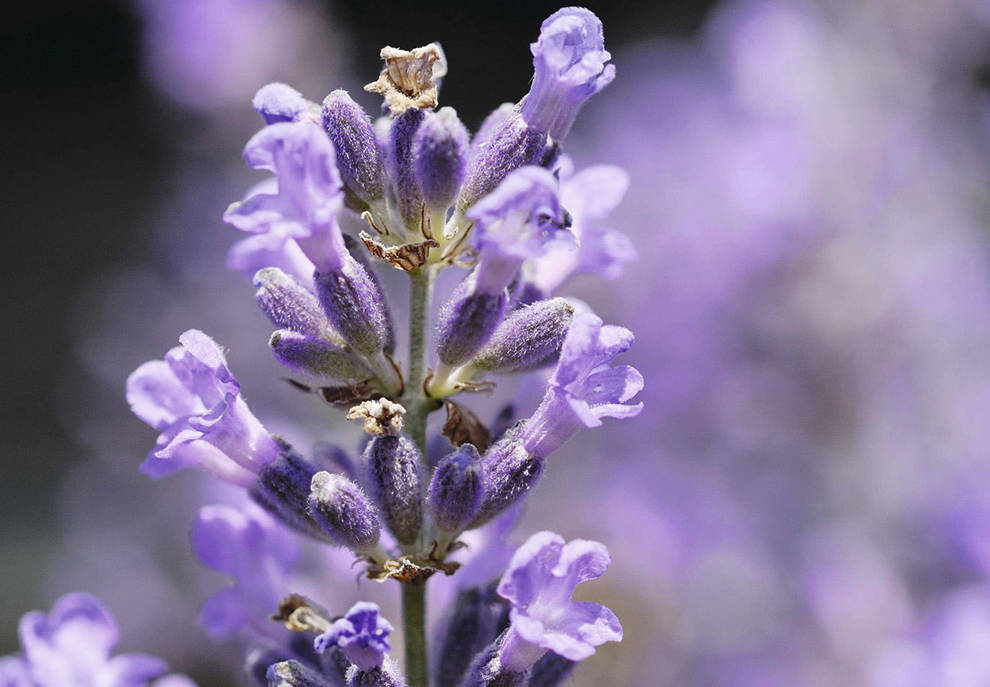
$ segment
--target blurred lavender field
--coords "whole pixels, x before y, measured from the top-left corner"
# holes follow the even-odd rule
[[[572,685],[867,685],[875,687],[971,686],[990,684],[990,382],[990,164],[988,76],[990,5],[980,0],[781,2],[741,0],[720,3],[683,39],[658,22],[612,43],[608,10],[601,12],[617,69],[616,81],[586,106],[567,143],[578,169],[603,162],[627,169],[631,184],[620,205],[601,222],[626,234],[637,255],[615,284],[578,276],[571,286],[603,317],[637,332],[630,360],[646,377],[643,415],[573,440],[554,461],[513,535],[517,544],[536,528],[606,542],[614,555],[610,573],[580,592],[611,607],[623,621],[626,638],[578,667]],[[239,158],[244,139],[258,124],[248,102],[255,89],[272,79],[288,80],[315,99],[342,85],[354,92],[371,79],[378,48],[338,10],[303,2],[141,0],[133,8],[141,29],[143,77],[169,115],[158,120],[169,146],[167,179],[134,227],[147,257],[96,276],[84,292],[74,294],[70,325],[75,371],[58,389],[58,418],[85,455],[59,477],[59,539],[38,558],[24,557],[32,544],[1,545],[10,580],[33,577],[38,600],[6,591],[1,654],[14,648],[13,619],[71,589],[103,597],[121,621],[127,647],[149,647],[206,685],[241,680],[238,650],[229,641],[211,644],[195,620],[206,597],[227,585],[223,575],[202,568],[189,551],[189,534],[198,506],[243,499],[227,487],[188,475],[156,483],[137,471],[152,434],[128,413],[122,399],[123,380],[136,365],[173,345],[178,333],[195,325],[225,343],[254,411],[300,447],[321,439],[356,447],[361,433],[278,380],[282,373],[266,347],[269,325],[254,306],[249,280],[223,268],[224,253],[237,237],[218,217],[253,179]],[[344,605],[370,596],[395,616],[394,598],[367,582],[351,585],[347,558],[303,549],[303,570],[335,570],[332,588],[311,573],[295,575],[286,584]],[[513,395],[524,415],[540,400],[523,385],[474,406],[486,414]],[[477,117],[500,103],[449,103]],[[435,37],[388,35],[407,48]]]

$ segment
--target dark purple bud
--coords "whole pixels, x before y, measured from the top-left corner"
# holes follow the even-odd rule
[[[377,545],[380,533],[380,523],[374,507],[361,488],[345,476],[322,471],[315,474],[312,479],[309,505],[312,516],[335,545],[344,546],[358,552],[371,550]]]
[[[507,669],[501,663],[499,656],[505,632],[496,641],[489,645],[475,656],[460,687],[522,687],[527,684],[528,671],[517,673]]]
[[[475,270],[464,279],[454,291],[439,313],[436,336],[437,351],[440,361],[449,366],[457,366],[466,362],[487,342],[504,315],[508,296],[504,289],[491,293],[487,290],[478,288],[477,279],[478,270]]]
[[[271,665],[267,670],[268,687],[335,687],[331,681],[320,673],[296,660],[290,660]]]
[[[345,187],[366,203],[370,204],[382,201],[384,197],[384,173],[383,162],[370,117],[344,90],[334,90],[323,100],[322,115],[323,125],[335,149],[338,168]]]
[[[255,95],[252,101],[253,109],[261,115],[266,124],[298,121],[309,115],[315,105],[303,97],[298,91],[284,83],[275,82],[262,87]]]
[[[324,380],[339,381],[358,381],[372,376],[370,371],[349,352],[327,341],[311,337],[288,330],[278,330],[271,335],[269,345],[277,360],[294,372]]]
[[[376,436],[367,445],[364,453],[367,463],[368,481],[386,525],[401,544],[412,544],[416,542],[422,526],[422,491],[420,473],[420,453],[411,440],[401,434],[396,436]]]
[[[340,335],[334,332],[316,297],[292,277],[276,267],[267,267],[260,270],[254,275],[253,282],[256,289],[256,300],[259,306],[277,328],[290,330],[313,337],[342,343]]]
[[[486,143],[476,146],[471,158],[465,182],[457,202],[458,209],[464,211],[496,188],[509,173],[523,166],[532,165],[545,166],[554,156],[554,147],[543,132],[529,126],[518,116],[512,116],[503,122]]]
[[[436,685],[459,685],[474,656],[493,641],[509,624],[509,603],[495,592],[497,581],[484,587],[476,587],[460,590],[455,600],[442,637],[436,671]]]
[[[407,227],[418,227],[421,219],[423,200],[416,178],[414,167],[413,146],[414,138],[425,118],[425,111],[418,109],[408,109],[393,120],[389,134],[389,142],[386,159],[386,169],[391,180],[399,215]]]
[[[317,471],[314,465],[284,443],[279,458],[262,469],[256,482],[249,492],[253,499],[289,527],[322,540],[326,538],[322,529],[310,518],[308,502],[312,477]]]
[[[348,254],[337,269],[324,273],[317,272],[314,276],[318,300],[334,328],[351,347],[365,355],[373,355],[383,350],[387,342],[392,339],[390,318],[384,295],[379,285],[366,269]]]
[[[367,251],[359,242],[350,235],[344,234],[343,237],[345,245],[352,256],[365,270],[379,292],[385,293],[378,275],[373,268],[369,259]],[[386,304],[385,311],[387,339],[385,343],[384,349],[386,353],[393,354],[395,346],[394,329],[390,311]]]
[[[464,444],[441,461],[434,472],[428,495],[428,504],[438,527],[445,532],[457,532],[463,529],[477,513],[480,506],[482,493],[480,457],[474,445]]]
[[[434,113],[427,113],[413,140],[413,169],[424,201],[428,209],[445,209],[453,203],[460,189],[466,170],[469,147],[469,134],[453,108],[445,107]]]
[[[480,370],[502,373],[525,371],[555,363],[558,359],[574,313],[573,307],[563,298],[553,298],[535,303],[512,312],[496,329],[485,346],[475,356],[472,365]]]
[[[365,671],[360,670],[355,666],[348,671],[347,678],[347,687],[407,687],[407,683],[397,670],[393,662],[386,659],[382,666]]]
[[[572,672],[577,663],[562,656],[552,651],[547,651],[532,667],[527,687],[558,687]]]
[[[521,423],[506,433],[504,437],[493,445],[481,460],[482,480],[482,500],[477,514],[469,525],[469,528],[477,528],[503,512],[526,494],[536,483],[542,474],[544,463],[531,455],[524,447],[518,437],[523,424]]]

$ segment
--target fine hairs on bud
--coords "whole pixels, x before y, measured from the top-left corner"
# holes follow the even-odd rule
[[[464,528],[477,513],[481,503],[482,491],[480,457],[476,448],[471,444],[463,444],[457,450],[441,460],[434,472],[428,495],[428,503],[437,525],[443,532],[456,532]]]
[[[574,308],[563,298],[554,298],[537,302],[514,311],[497,328],[483,349],[479,351],[472,362],[473,367],[489,372],[507,373],[530,370],[555,363],[558,358],[574,314]]]
[[[372,376],[371,372],[349,352],[327,341],[311,337],[288,330],[279,330],[270,335],[269,346],[278,361],[295,372],[318,379],[331,381],[356,382]]]
[[[290,448],[285,446],[277,460],[266,466],[260,472],[257,481],[250,491],[251,497],[258,503],[284,523],[297,530],[325,540],[324,532],[313,521],[309,514],[308,499],[311,479],[317,470],[310,462]]]
[[[424,201],[428,208],[448,208],[454,201],[465,176],[469,146],[469,133],[453,108],[445,107],[434,113],[429,113],[413,138],[413,169]]]
[[[436,349],[439,358],[445,365],[456,366],[465,363],[487,342],[504,314],[508,297],[504,289],[493,293],[477,288],[477,269],[464,279],[444,305],[438,317]]]
[[[373,355],[383,350],[392,337],[390,330],[391,324],[384,295],[378,283],[361,264],[348,254],[343,260],[341,266],[328,273],[315,273],[315,283],[319,302],[330,321],[348,345],[364,355]]]
[[[256,288],[256,300],[260,308],[277,328],[290,330],[306,336],[322,339],[336,344],[341,347],[345,345],[339,334],[333,330],[316,297],[292,277],[276,267],[268,267],[260,270],[254,275],[253,283]]]
[[[311,492],[308,500],[310,511],[314,520],[319,524],[333,543],[349,548],[357,552],[373,549],[378,543],[380,532],[379,520],[373,505],[360,487],[345,476],[322,471],[315,474],[311,481]]]
[[[296,660],[289,660],[271,665],[267,672],[268,687],[336,687],[324,675]]]
[[[371,487],[385,524],[400,543],[408,545],[416,543],[422,524],[422,498],[420,474],[420,453],[411,440],[401,434],[396,436],[376,436],[368,444],[365,450],[368,475],[367,482]]]
[[[325,98],[322,108],[322,124],[335,148],[337,162],[345,188],[367,204],[379,202],[384,198],[384,168],[381,153],[369,115],[343,90],[334,90]]]

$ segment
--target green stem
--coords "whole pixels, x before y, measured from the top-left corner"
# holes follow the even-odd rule
[[[410,273],[410,308],[408,373],[405,381],[406,385],[401,401],[406,410],[403,425],[406,432],[417,446],[425,464],[427,447],[426,430],[428,414],[439,405],[427,396],[423,387],[426,371],[426,352],[434,273],[433,268],[427,267]],[[428,687],[428,678],[425,621],[425,583],[402,583],[402,608],[405,645],[406,670],[410,687]]]
[[[425,592],[426,588],[424,582],[414,584],[401,584],[402,594],[402,611],[405,640],[406,672],[410,687],[428,687],[428,678],[425,627]]]

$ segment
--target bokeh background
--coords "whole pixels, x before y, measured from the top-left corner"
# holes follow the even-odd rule
[[[990,148],[990,5],[984,0],[835,0],[818,2],[730,0],[692,3],[627,2],[590,4],[602,19],[619,76],[585,108],[566,144],[578,167],[605,162],[628,169],[632,185],[610,224],[630,236],[639,256],[616,282],[576,279],[569,290],[639,337],[629,358],[647,377],[643,416],[586,433],[560,451],[519,527],[520,535],[544,528],[608,543],[614,566],[586,592],[620,614],[627,637],[578,668],[574,685],[990,685],[990,363]],[[125,647],[154,651],[207,685],[235,683],[236,648],[211,644],[196,624],[197,608],[223,577],[201,569],[188,552],[189,529],[198,505],[235,498],[195,474],[152,483],[136,470],[154,435],[127,412],[122,381],[141,361],[160,356],[188,327],[201,327],[225,345],[255,411],[273,430],[355,442],[354,429],[332,424],[324,408],[290,392],[265,347],[268,329],[244,277],[223,268],[223,254],[237,236],[218,216],[254,180],[239,152],[259,123],[248,102],[259,85],[283,79],[316,100],[337,86],[356,94],[378,74],[380,46],[442,42],[451,68],[441,95],[473,129],[495,105],[522,97],[531,73],[528,45],[556,3],[325,3],[290,0],[136,0],[130,3],[46,3],[9,17],[2,30],[5,219],[3,465],[0,494],[0,654],[16,650],[15,619],[75,588],[100,594],[122,621]],[[341,597],[359,594],[345,575]]]

